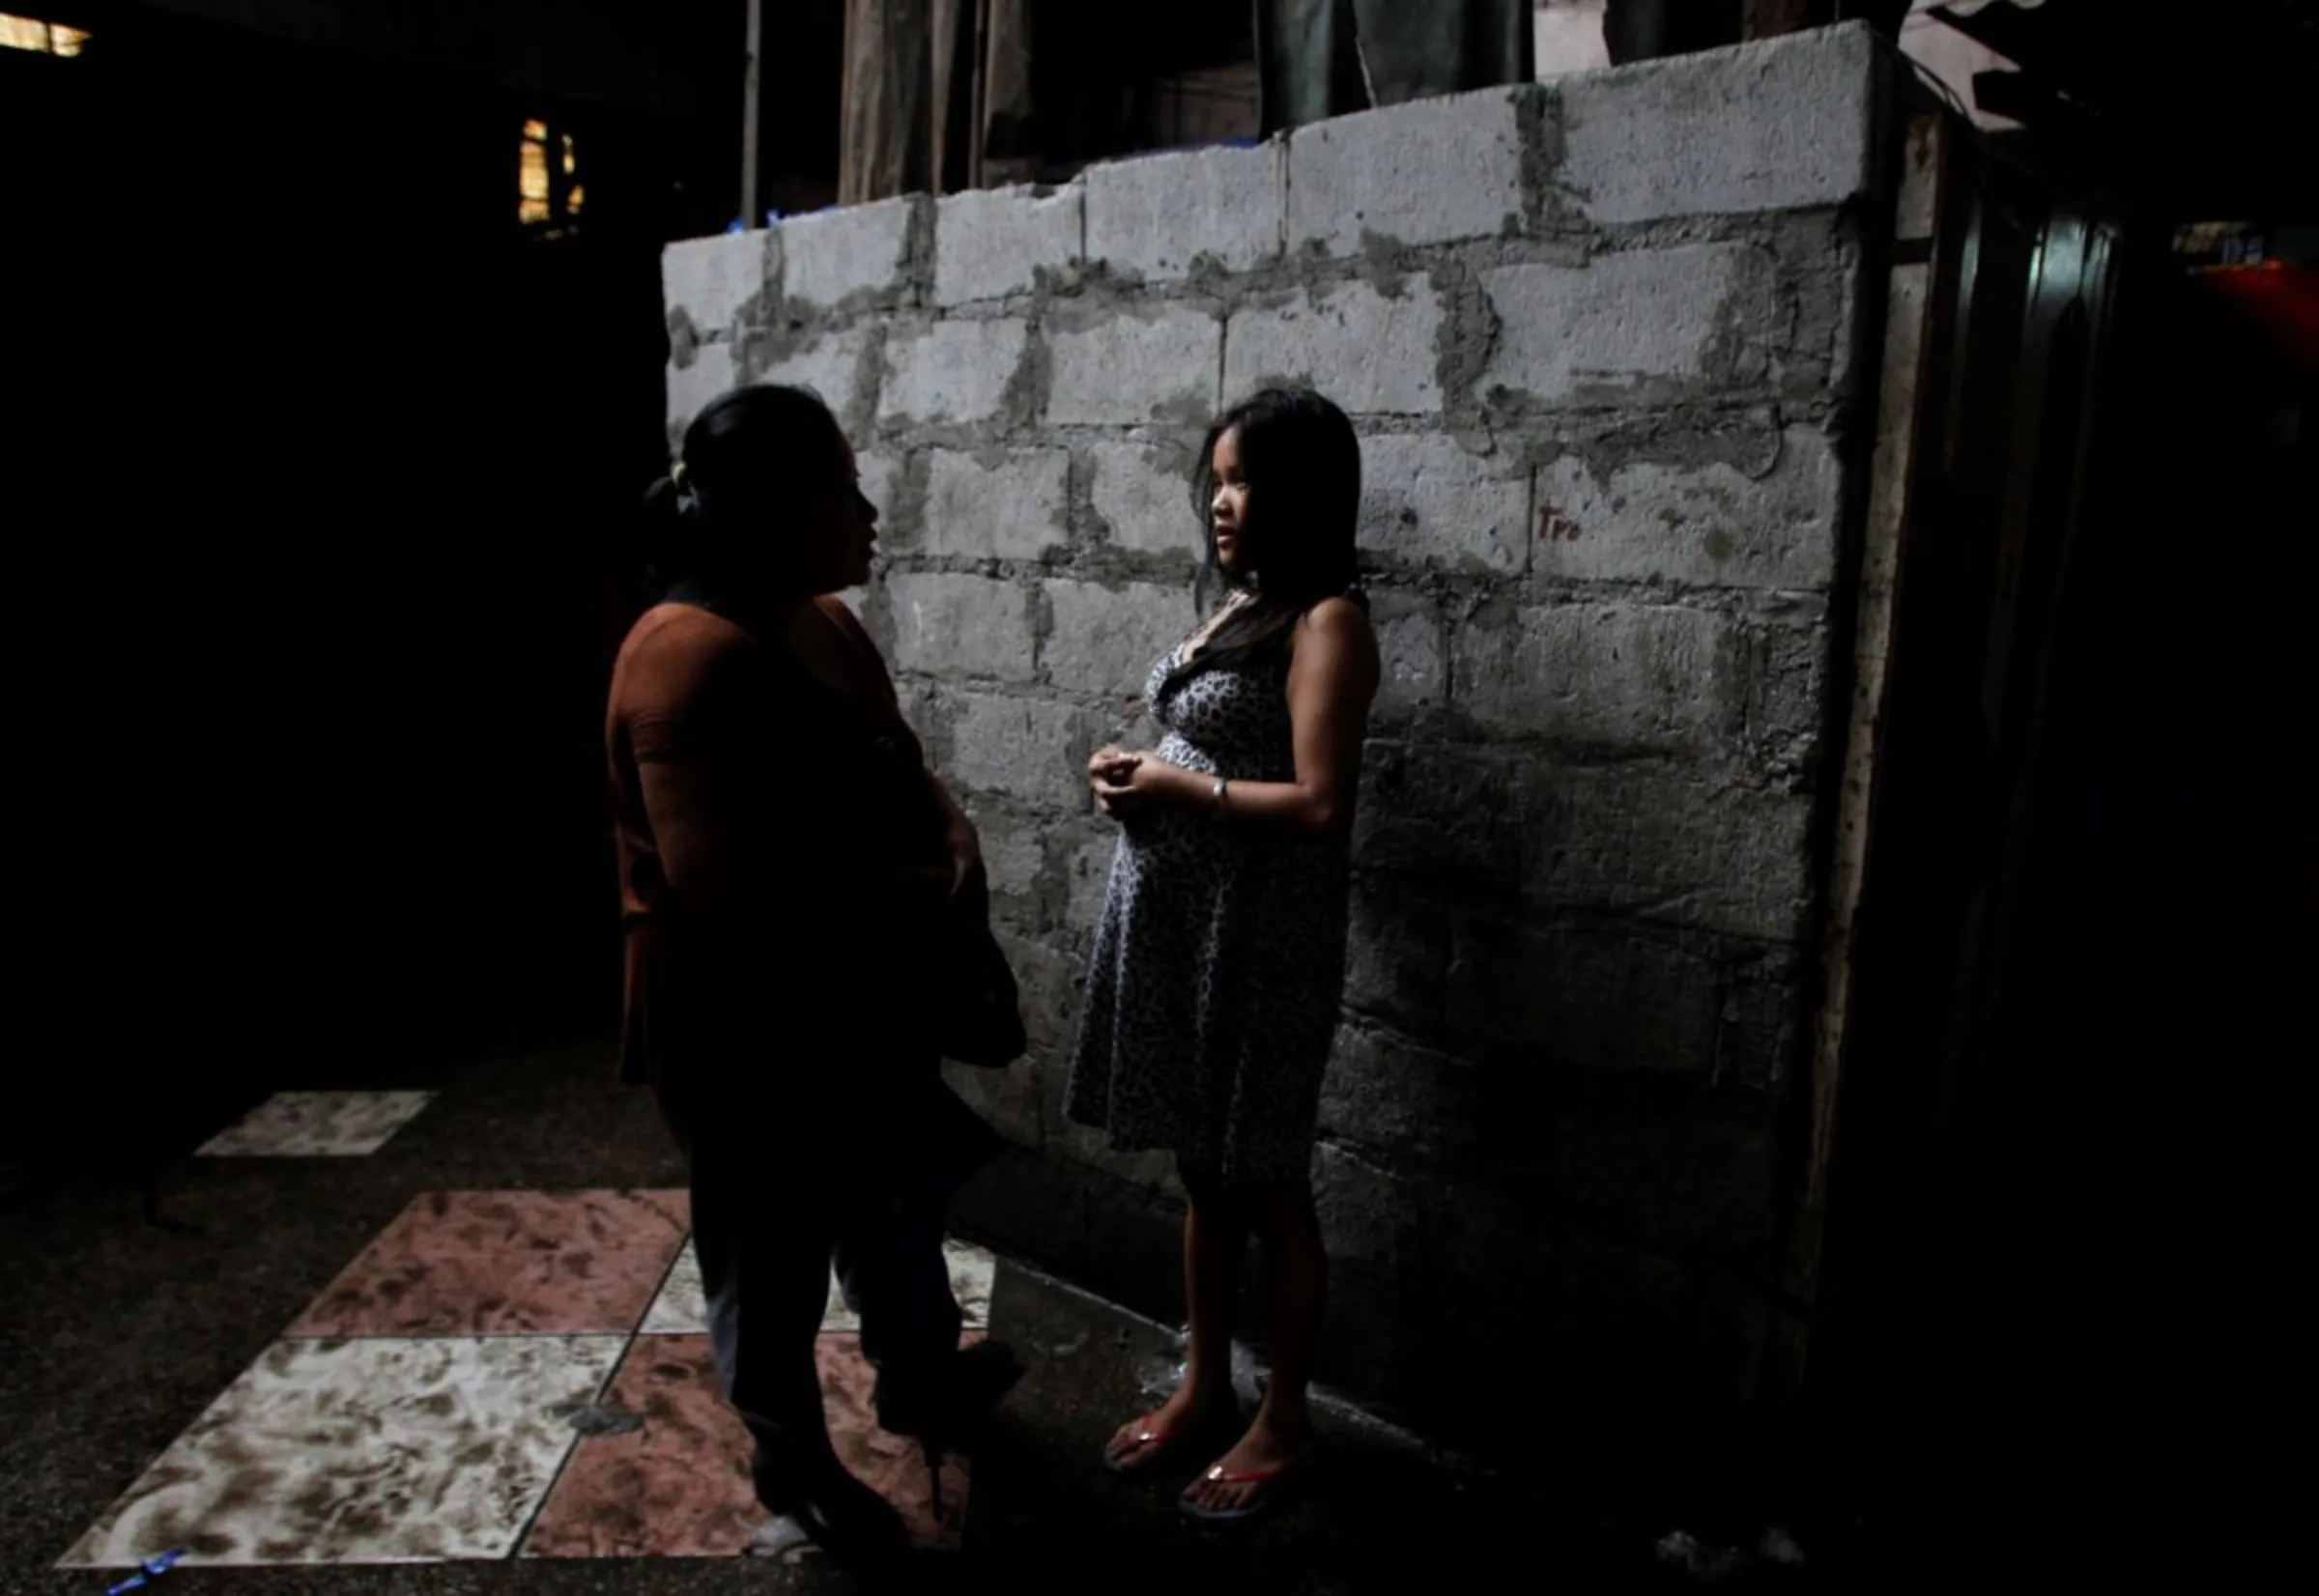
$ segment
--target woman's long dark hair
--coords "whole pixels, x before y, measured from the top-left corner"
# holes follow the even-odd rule
[[[783,501],[835,481],[842,470],[844,431],[823,399],[806,388],[756,384],[730,391],[706,406],[688,426],[680,450],[680,470],[655,480],[644,498],[644,538],[650,582],[663,590],[681,583],[715,579],[736,561],[746,541],[761,538]]]
[[[1171,672],[1168,688],[1205,670],[1233,668],[1283,650],[1296,624],[1318,603],[1341,595],[1366,605],[1359,584],[1357,540],[1361,486],[1360,445],[1351,421],[1337,406],[1309,388],[1270,388],[1258,392],[1224,413],[1208,432],[1193,478],[1193,500],[1207,538],[1207,566],[1202,578],[1203,597],[1218,583],[1248,597],[1221,622],[1190,662]],[[1219,561],[1210,508],[1216,493],[1215,446],[1228,432],[1234,435],[1248,503],[1240,532],[1240,571],[1226,571]]]

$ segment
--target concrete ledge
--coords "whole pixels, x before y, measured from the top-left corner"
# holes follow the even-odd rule
[[[1155,284],[1181,280],[1204,264],[1228,272],[1251,271],[1277,255],[1282,247],[1286,147],[1278,141],[1250,150],[1219,149],[1174,153],[1100,165],[1086,172],[1086,261]]]
[[[1867,22],[1851,22],[1756,43],[1560,80],[1562,160],[1555,181],[1586,220],[1598,225],[1843,205],[1871,188],[1878,44]]]
[[[1528,85],[1429,100],[1332,119],[1297,129],[1288,137],[1288,246],[1341,257],[1360,254],[1373,238],[1405,245],[1442,244],[1521,232],[1525,214],[1522,105],[1546,91]]]
[[[942,198],[935,205],[932,301],[942,308],[1031,291],[1041,272],[1064,272],[1079,264],[1084,188],[1076,184],[1054,191],[1024,185],[989,190],[970,190]]]

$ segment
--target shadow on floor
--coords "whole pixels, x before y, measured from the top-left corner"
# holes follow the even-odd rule
[[[645,1097],[614,1086],[607,1046],[463,1047],[275,1085],[437,1089],[440,1097],[373,1156],[322,1159],[184,1158],[232,1116],[225,1099],[178,1121],[157,1226],[135,1172],[89,1154],[65,1180],[0,1208],[0,1592],[100,1593],[121,1575],[55,1568],[55,1560],[417,1193],[442,1190],[670,1186],[682,1172]],[[1146,1387],[1175,1354],[1167,1331],[1021,1268],[1000,1265],[989,1325],[1031,1368],[974,1456],[964,1552],[930,1561],[925,1582],[948,1590],[1296,1593],[1424,1590],[1469,1580],[1614,1591],[1655,1577],[1646,1543],[1585,1527],[1545,1489],[1469,1468],[1391,1431],[1342,1416],[1330,1423],[1325,1462],[1303,1494],[1267,1523],[1217,1530],[1184,1520],[1174,1505],[1183,1478],[1115,1479],[1098,1465],[1100,1445],[1119,1423],[1153,1405]],[[749,1589],[853,1590],[864,1584],[818,1562],[670,1558],[177,1570],[151,1585],[157,1596],[307,1592],[322,1596],[444,1596],[472,1592],[644,1596]]]

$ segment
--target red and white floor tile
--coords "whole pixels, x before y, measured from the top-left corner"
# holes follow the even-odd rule
[[[430,1192],[414,1201],[77,1542],[59,1566],[120,1569],[183,1547],[186,1565],[379,1563],[505,1557],[716,1556],[743,1552],[765,1517],[749,1491],[747,1437],[716,1390],[681,1191]],[[818,1354],[829,1424],[842,1459],[895,1502],[923,1545],[956,1545],[969,1485],[960,1460],[945,1465],[943,1515],[934,1515],[927,1472],[910,1443],[877,1430],[854,1325],[833,1288]],[[994,1263],[988,1253],[954,1242],[950,1262],[972,1339],[985,1331]],[[374,1140],[392,1112],[376,1105],[328,1117]],[[309,1133],[297,1150],[252,1148],[260,1155],[332,1155]]]

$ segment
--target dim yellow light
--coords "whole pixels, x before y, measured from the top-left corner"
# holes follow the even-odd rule
[[[521,149],[519,184],[519,219],[525,223],[544,221],[551,216],[550,179],[544,143],[526,142]]]
[[[0,12],[0,47],[67,58],[79,56],[89,37],[86,31]]]

